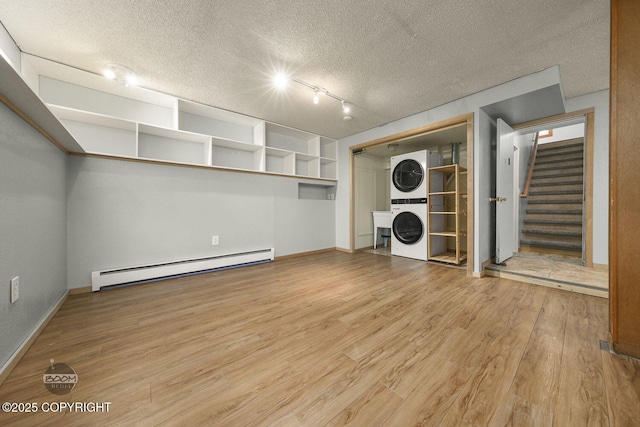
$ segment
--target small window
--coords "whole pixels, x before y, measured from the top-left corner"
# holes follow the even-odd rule
[[[544,138],[553,136],[553,130],[551,129],[549,130],[544,130],[539,132],[538,135],[539,138]]]

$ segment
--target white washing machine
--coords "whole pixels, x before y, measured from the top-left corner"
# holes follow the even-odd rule
[[[438,166],[442,166],[442,156],[436,153],[430,152],[426,150],[422,150],[391,157],[391,180],[390,197],[392,200],[397,199],[403,199],[426,198],[428,193],[428,181],[427,168]]]
[[[427,207],[426,198],[417,198],[415,199],[402,199],[401,203],[391,205],[392,226],[391,239],[391,253],[393,255],[427,261],[428,238],[427,233]]]

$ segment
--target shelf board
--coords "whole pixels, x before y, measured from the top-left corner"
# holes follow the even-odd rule
[[[334,163],[338,160],[332,158],[322,157],[320,157],[320,162],[324,164],[327,164]]]
[[[93,113],[53,104],[47,104],[48,108],[53,112],[58,119],[78,122],[119,129],[131,131],[136,131],[136,122],[95,113]]]
[[[462,251],[460,252],[460,256],[459,261],[461,262],[457,262],[456,258],[456,253],[452,251],[447,251],[436,255],[432,255],[429,260],[449,263],[458,264],[466,260],[467,258],[467,253]]]
[[[248,116],[241,115],[233,112],[224,110],[187,100],[179,99],[178,102],[178,107],[179,111],[200,116],[222,121],[250,127],[254,127],[261,123],[261,120]]]
[[[36,129],[55,144],[68,152],[74,152],[83,153],[84,151],[82,147],[62,124],[52,112],[32,90],[25,82],[15,69],[11,66],[4,56],[0,55],[0,95],[8,102],[7,106],[20,115],[22,114],[32,121],[31,125],[37,125]]]
[[[456,195],[456,191],[445,191],[443,192],[436,192],[428,193],[429,196],[446,195]]]
[[[252,152],[260,150],[263,147],[259,145],[238,141],[222,138],[212,137],[212,144],[215,146],[222,147],[239,150]]]
[[[166,128],[143,124],[139,124],[139,133],[144,134],[148,134],[168,138],[185,141],[203,143],[209,142],[210,136],[194,133],[186,131],[182,131]]]
[[[266,133],[274,133],[286,136],[292,138],[305,141],[309,141],[313,139],[318,137],[318,136],[307,132],[285,126],[267,122],[266,125]]]
[[[445,231],[441,231],[439,232],[430,232],[429,235],[434,236],[457,237],[455,231],[449,232]]]
[[[453,211],[442,211],[440,212],[429,212],[429,214],[446,215],[454,215],[457,213]]]
[[[318,159],[318,157],[302,153],[300,153],[296,152],[295,155],[296,155],[296,159],[299,160],[309,161]]]
[[[459,174],[466,173],[467,173],[467,169],[461,166],[457,165],[444,165],[442,166],[432,167],[428,169],[430,170],[437,171],[443,173],[454,173],[457,166]]]
[[[296,153],[294,152],[282,149],[270,147],[265,147],[266,151],[266,154],[269,155],[280,157],[287,157]]]

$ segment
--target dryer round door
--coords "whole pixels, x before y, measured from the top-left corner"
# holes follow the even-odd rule
[[[421,219],[415,214],[411,212],[402,212],[395,216],[392,225],[392,230],[396,238],[403,244],[414,244],[420,241],[424,233],[424,225]]]
[[[395,167],[392,174],[392,180],[394,187],[403,192],[411,192],[420,186],[424,179],[424,171],[421,164],[417,161],[413,159],[405,159],[398,163]]]

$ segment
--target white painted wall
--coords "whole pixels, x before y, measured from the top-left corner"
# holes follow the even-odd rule
[[[355,196],[355,203],[356,215],[354,224],[356,229],[355,240],[355,248],[357,249],[372,246],[374,237],[373,222],[373,218],[372,211],[386,211],[390,210],[390,173],[389,169],[385,169],[385,165],[388,164],[388,160],[363,154],[355,157],[354,163],[356,170],[355,184],[357,188]]]
[[[66,155],[3,104],[0,103],[0,335],[0,367],[4,366],[14,353],[37,328],[64,294],[67,288],[67,204]],[[20,297],[14,304],[10,303],[10,280],[16,276],[20,277]]]
[[[0,24],[0,53],[18,73],[21,69],[21,53],[19,49],[11,37],[2,24]]]
[[[539,144],[544,144],[559,141],[561,141],[578,138],[582,138],[584,135],[584,124],[577,124],[573,125],[557,128],[553,128],[553,135],[549,137],[539,138]]]

